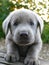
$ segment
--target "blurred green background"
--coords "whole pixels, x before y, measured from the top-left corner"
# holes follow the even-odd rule
[[[5,37],[5,36],[2,29],[2,24],[3,20],[7,17],[10,12],[16,9],[24,8],[29,9],[35,12],[42,17],[42,18],[44,22],[44,28],[42,36],[43,42],[44,43],[49,43],[49,7],[48,9],[49,5],[49,3],[48,5],[49,0],[40,0],[42,1],[38,0],[0,0],[0,39]]]

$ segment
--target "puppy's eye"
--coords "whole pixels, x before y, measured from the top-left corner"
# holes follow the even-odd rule
[[[31,26],[34,25],[34,24],[31,20],[30,23]]]
[[[16,22],[12,25],[16,26],[20,23]]]

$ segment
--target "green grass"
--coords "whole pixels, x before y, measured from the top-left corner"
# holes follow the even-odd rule
[[[44,28],[42,36],[43,42],[44,43],[49,43],[49,23],[44,22],[46,23],[44,23]]]
[[[2,22],[0,20],[0,38],[5,37],[5,36],[2,29]]]

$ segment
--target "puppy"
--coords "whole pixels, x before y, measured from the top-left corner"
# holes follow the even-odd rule
[[[30,10],[26,9],[18,9],[18,10],[11,12],[8,16],[3,22],[2,28],[3,26],[3,31],[5,32],[6,38],[5,42],[6,44],[7,50],[7,54],[5,56],[6,61],[12,61],[13,62],[21,60],[21,57],[25,58],[24,59],[24,64],[31,65],[35,65],[33,64],[38,65],[39,65],[38,59],[39,53],[42,47],[42,41],[41,36],[43,29],[43,27],[44,25],[42,20],[37,14]]]

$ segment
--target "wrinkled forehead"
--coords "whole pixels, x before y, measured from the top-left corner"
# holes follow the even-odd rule
[[[29,12],[19,11],[20,12],[15,12],[13,15],[11,21],[12,19],[12,23],[17,22],[25,22],[36,21],[35,15]]]

